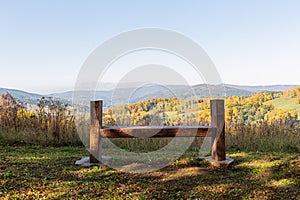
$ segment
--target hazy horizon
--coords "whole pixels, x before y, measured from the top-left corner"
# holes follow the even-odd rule
[[[32,91],[26,90],[20,88],[4,87],[0,87],[0,89],[21,90],[19,91],[21,91],[29,93],[45,95],[53,94],[58,93],[70,92],[74,91],[74,88],[52,90],[49,92]],[[244,87],[261,87],[280,86],[300,86],[300,84],[281,84],[263,85],[242,85],[227,83],[223,83],[224,85],[228,85]],[[108,91],[113,90],[117,83],[112,83],[106,82],[102,88],[97,88],[96,91]],[[125,84],[117,87],[119,88],[130,88],[134,87],[139,83],[133,82],[129,82],[131,83],[123,83]],[[167,85],[180,86],[189,86],[187,85],[173,84],[169,84]],[[198,84],[194,84],[190,86],[193,86],[200,85],[206,83],[200,83]]]

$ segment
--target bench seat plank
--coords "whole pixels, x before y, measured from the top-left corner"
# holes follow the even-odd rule
[[[102,137],[113,138],[143,138],[166,137],[206,137],[206,136],[210,137],[214,137],[215,135],[216,129],[208,126],[134,126],[130,127],[114,126],[105,126],[100,129],[100,132]]]

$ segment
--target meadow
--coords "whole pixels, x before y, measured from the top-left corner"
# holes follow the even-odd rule
[[[284,109],[295,109],[298,115],[298,120],[300,120],[300,104],[296,104],[295,102],[297,98],[277,98],[279,99],[274,99],[270,101],[269,102],[274,105],[275,108]]]
[[[0,107],[0,199],[172,199],[300,199],[299,191],[300,185],[300,125],[297,120],[298,106],[293,98],[289,98],[277,93],[262,93],[246,97],[227,97],[226,102],[226,147],[227,155],[235,160],[233,164],[227,168],[214,168],[206,161],[199,157],[199,150],[202,140],[197,138],[185,154],[164,168],[157,171],[140,174],[134,174],[118,171],[106,166],[96,166],[85,168],[73,165],[75,161],[88,154],[87,150],[82,144],[76,132],[75,119],[69,106],[53,99],[41,98],[35,110],[27,109],[22,103],[17,101],[9,94],[0,96]],[[111,125],[122,123],[126,125],[145,125],[157,115],[156,122],[164,125],[191,124],[196,122],[202,125],[209,125],[209,99],[187,100],[159,98],[149,100],[118,108],[109,109],[104,112],[104,125]],[[141,152],[152,151],[167,144],[170,140],[164,139],[115,139],[113,142],[127,151]],[[283,107],[288,103],[296,107]],[[122,121],[124,114],[128,116]],[[125,124],[129,122],[136,124]]]
[[[140,174],[134,174],[117,171],[105,166],[96,166],[88,168],[82,168],[74,165],[74,161],[87,153],[85,148],[78,146],[56,147],[46,147],[31,145],[23,146],[0,146],[0,199],[299,199],[300,175],[300,157],[298,153],[288,153],[240,151],[235,149],[227,149],[227,155],[236,160],[232,166],[223,169],[211,167],[205,160],[198,159],[197,152],[190,150],[179,159],[171,163],[167,167],[155,172]]]

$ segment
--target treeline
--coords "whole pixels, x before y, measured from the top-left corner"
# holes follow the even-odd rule
[[[287,90],[283,93],[283,97],[288,98],[296,98],[295,103],[296,104],[300,104],[300,87],[297,87]]]
[[[59,145],[71,144],[80,142],[76,132],[75,119],[71,111],[71,107],[51,98],[41,98],[38,102],[37,106],[24,104],[15,100],[13,96],[8,93],[0,96],[0,134],[1,142],[14,143],[14,142],[27,143],[37,143]]]
[[[291,89],[290,89],[283,92],[283,97],[288,98],[300,98],[300,87],[296,87]]]
[[[157,125],[207,125],[210,120],[210,99],[205,98],[201,99],[195,99],[185,100],[174,98],[154,98],[145,101],[116,108],[109,108],[104,114],[104,124],[109,125],[150,125],[150,123]],[[233,124],[254,124],[282,122],[297,120],[298,116],[296,110],[292,109],[285,109],[285,110],[276,108],[270,103],[267,101],[282,97],[283,93],[267,92],[260,93],[247,97],[233,96],[227,97],[225,101],[226,109],[226,122]]]
[[[294,88],[287,90],[283,93],[283,97],[288,98],[295,98],[295,104],[300,104],[300,87],[295,87],[297,88]]]

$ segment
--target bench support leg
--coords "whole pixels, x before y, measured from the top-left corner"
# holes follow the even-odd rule
[[[223,165],[227,166],[233,162],[233,159],[226,157],[225,142],[225,111],[224,100],[216,99],[218,100],[211,100],[210,102],[211,118],[211,126],[217,129],[216,134],[212,142],[211,156],[205,158],[213,165],[216,166],[223,166]]]
[[[211,126],[216,128],[217,130],[216,136],[215,136],[213,140],[212,151],[212,158],[217,161],[221,161],[226,159],[225,144],[225,121],[224,104],[224,100],[211,100],[210,104],[211,114]]]
[[[102,155],[102,145],[101,140],[100,129],[102,126],[102,111],[103,101],[101,100],[97,101],[91,101],[90,104],[90,163],[101,163]]]

